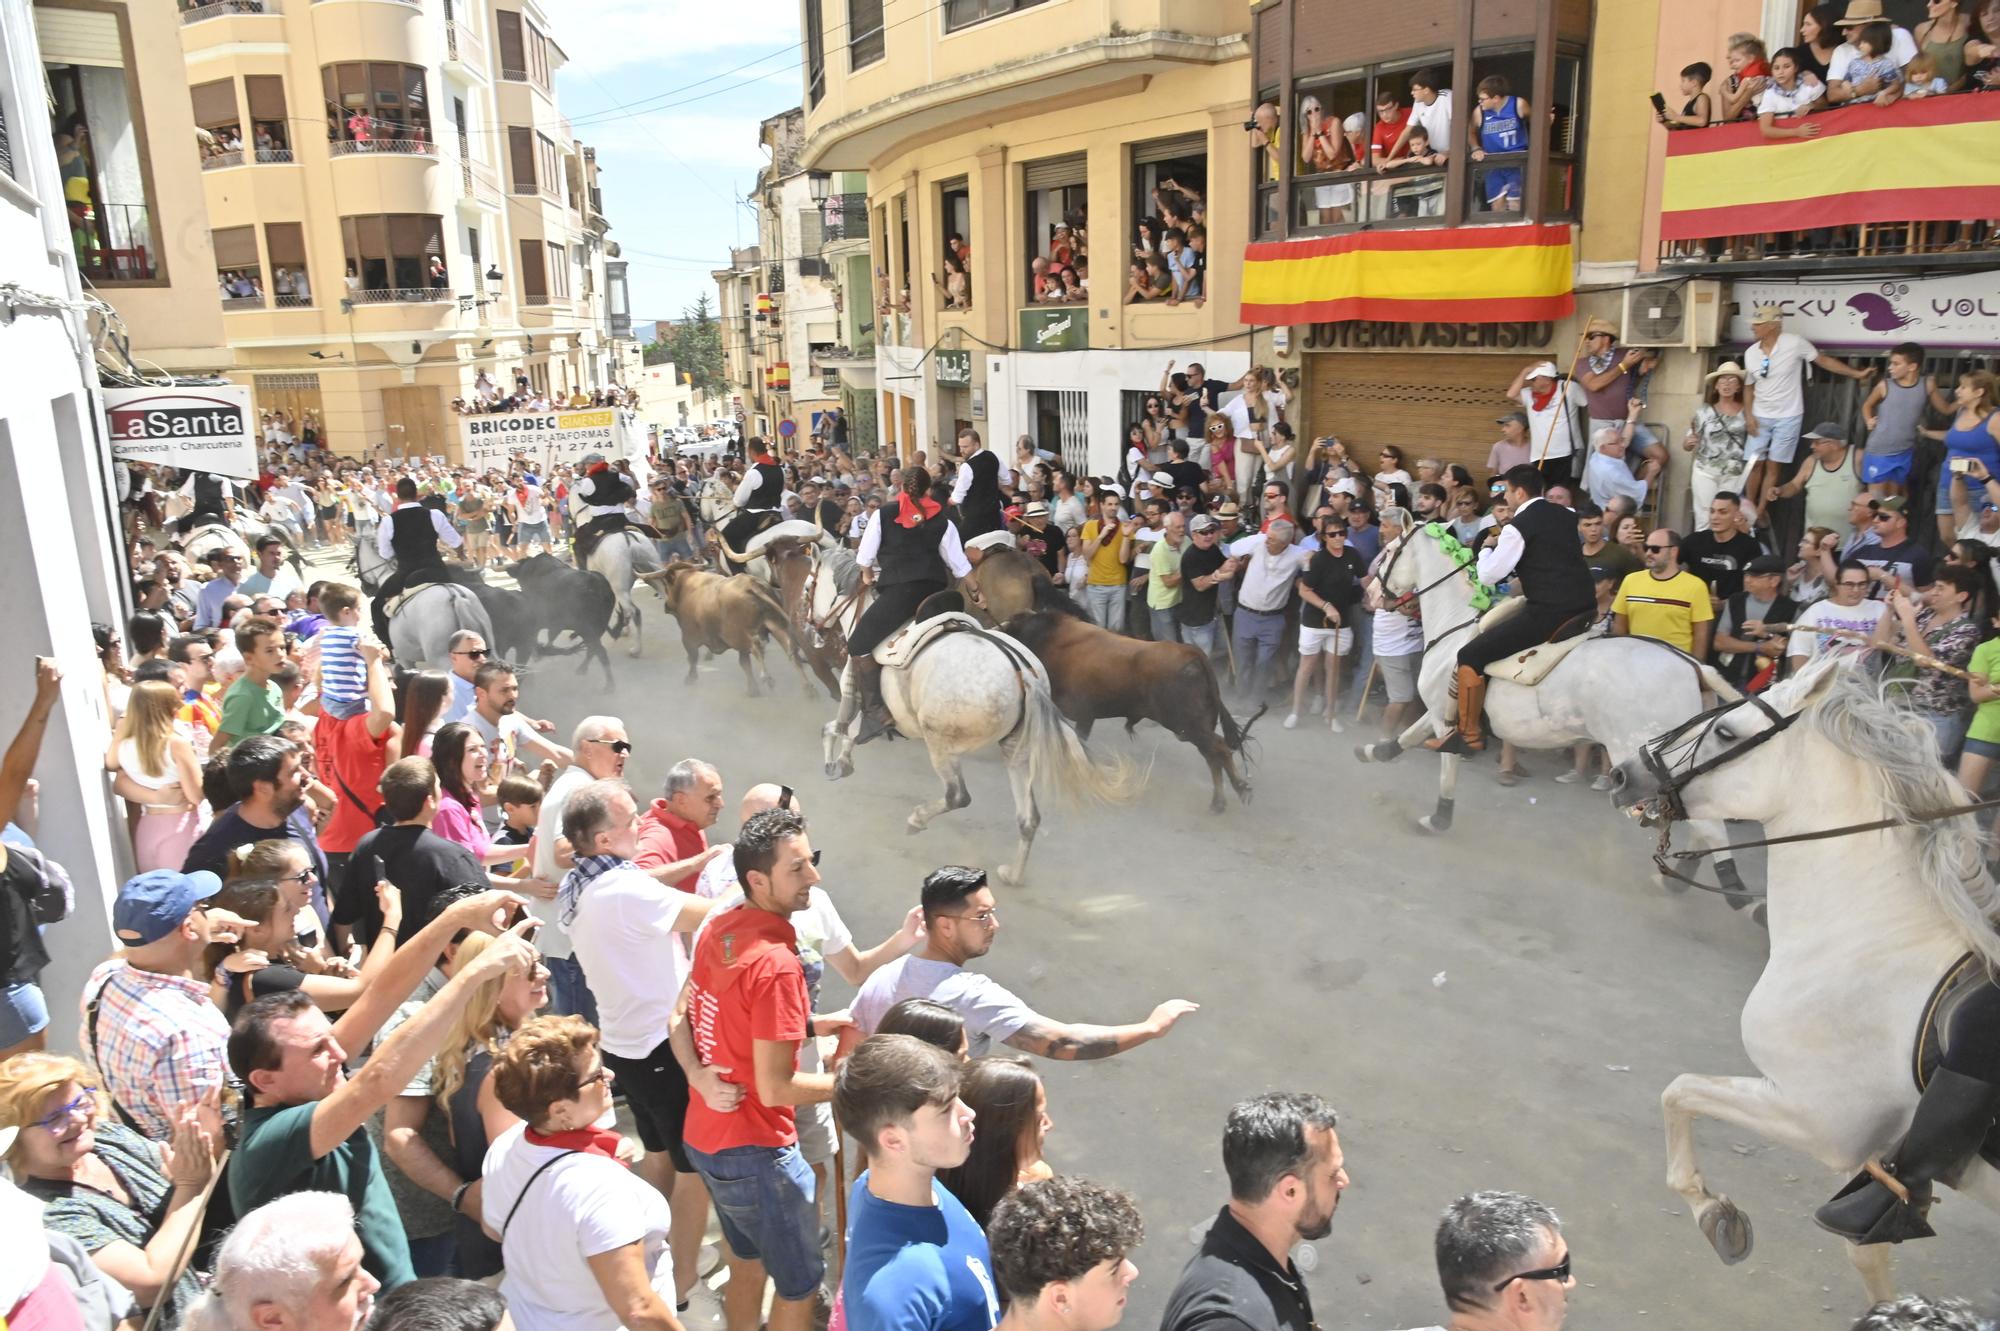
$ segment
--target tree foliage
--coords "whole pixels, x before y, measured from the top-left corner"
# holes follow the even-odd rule
[[[676,321],[661,321],[656,328],[656,340],[644,347],[644,363],[648,365],[672,362],[680,374],[692,376],[692,387],[717,396],[728,391],[721,328],[710,306],[708,296],[703,292],[693,306],[684,310],[682,318]]]

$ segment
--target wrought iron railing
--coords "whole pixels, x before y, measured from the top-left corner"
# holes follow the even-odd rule
[[[208,0],[207,3],[183,4],[180,12],[182,25],[191,25],[217,18],[248,15],[282,15],[280,0]]]
[[[330,155],[337,156],[373,154],[436,156],[438,146],[428,138],[371,137],[365,140],[337,139],[330,142]]]
[[[353,292],[346,298],[356,305],[367,305],[407,303],[451,302],[457,298],[447,287],[403,288],[361,289]]]

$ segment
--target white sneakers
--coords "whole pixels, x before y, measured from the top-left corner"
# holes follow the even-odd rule
[[[1288,730],[1296,729],[1299,721],[1299,715],[1295,712],[1287,714],[1282,727]]]
[[[1310,712],[1315,716],[1329,715],[1329,728],[1334,733],[1343,733],[1345,728],[1337,715],[1327,713],[1322,700],[1315,699]],[[1289,730],[1296,729],[1300,720],[1299,713],[1293,712],[1287,715],[1283,722],[1283,728]]]

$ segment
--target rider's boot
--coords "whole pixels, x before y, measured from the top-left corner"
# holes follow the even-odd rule
[[[1487,684],[1484,674],[1474,667],[1459,664],[1457,681],[1458,713],[1457,726],[1445,736],[1425,741],[1425,747],[1436,752],[1464,756],[1482,752],[1485,746],[1482,728],[1483,702]]]
[[[880,686],[881,665],[869,654],[849,658],[862,708],[860,727],[855,739],[855,744],[864,744],[893,730],[894,723],[883,699]]]
[[[1932,1181],[1949,1175],[1974,1153],[1991,1131],[2000,1108],[2000,1087],[1941,1067],[1923,1093],[1908,1133],[1881,1169],[1894,1180],[1894,1187],[1864,1170],[1814,1215],[1820,1227],[1861,1245],[1928,1237],[1934,1233],[1926,1219],[1933,1197]]]

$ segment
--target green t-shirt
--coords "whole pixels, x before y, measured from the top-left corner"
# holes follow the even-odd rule
[[[2000,638],[1994,638],[1981,643],[1973,652],[1967,668],[1970,673],[2000,687]],[[1981,703],[1976,707],[1966,737],[1993,743],[2000,743],[2000,699]]]
[[[274,681],[268,681],[260,687],[246,674],[236,680],[223,696],[218,734],[229,736],[232,741],[250,736],[276,733],[283,720],[282,691]]]
[[[311,1127],[314,1103],[282,1107],[250,1107],[244,1112],[239,1142],[227,1172],[231,1199],[239,1218],[266,1202],[300,1191],[330,1191],[346,1196],[356,1209],[356,1229],[364,1247],[363,1264],[388,1290],[414,1279],[407,1239],[373,1143],[365,1129],[358,1129],[326,1156],[314,1161],[311,1152]]]
[[[1152,546],[1146,596],[1149,609],[1170,609],[1178,605],[1182,598],[1183,588],[1179,585],[1168,586],[1162,580],[1162,574],[1178,574],[1181,558],[1187,547],[1186,539],[1179,548],[1169,545],[1164,537]]]

